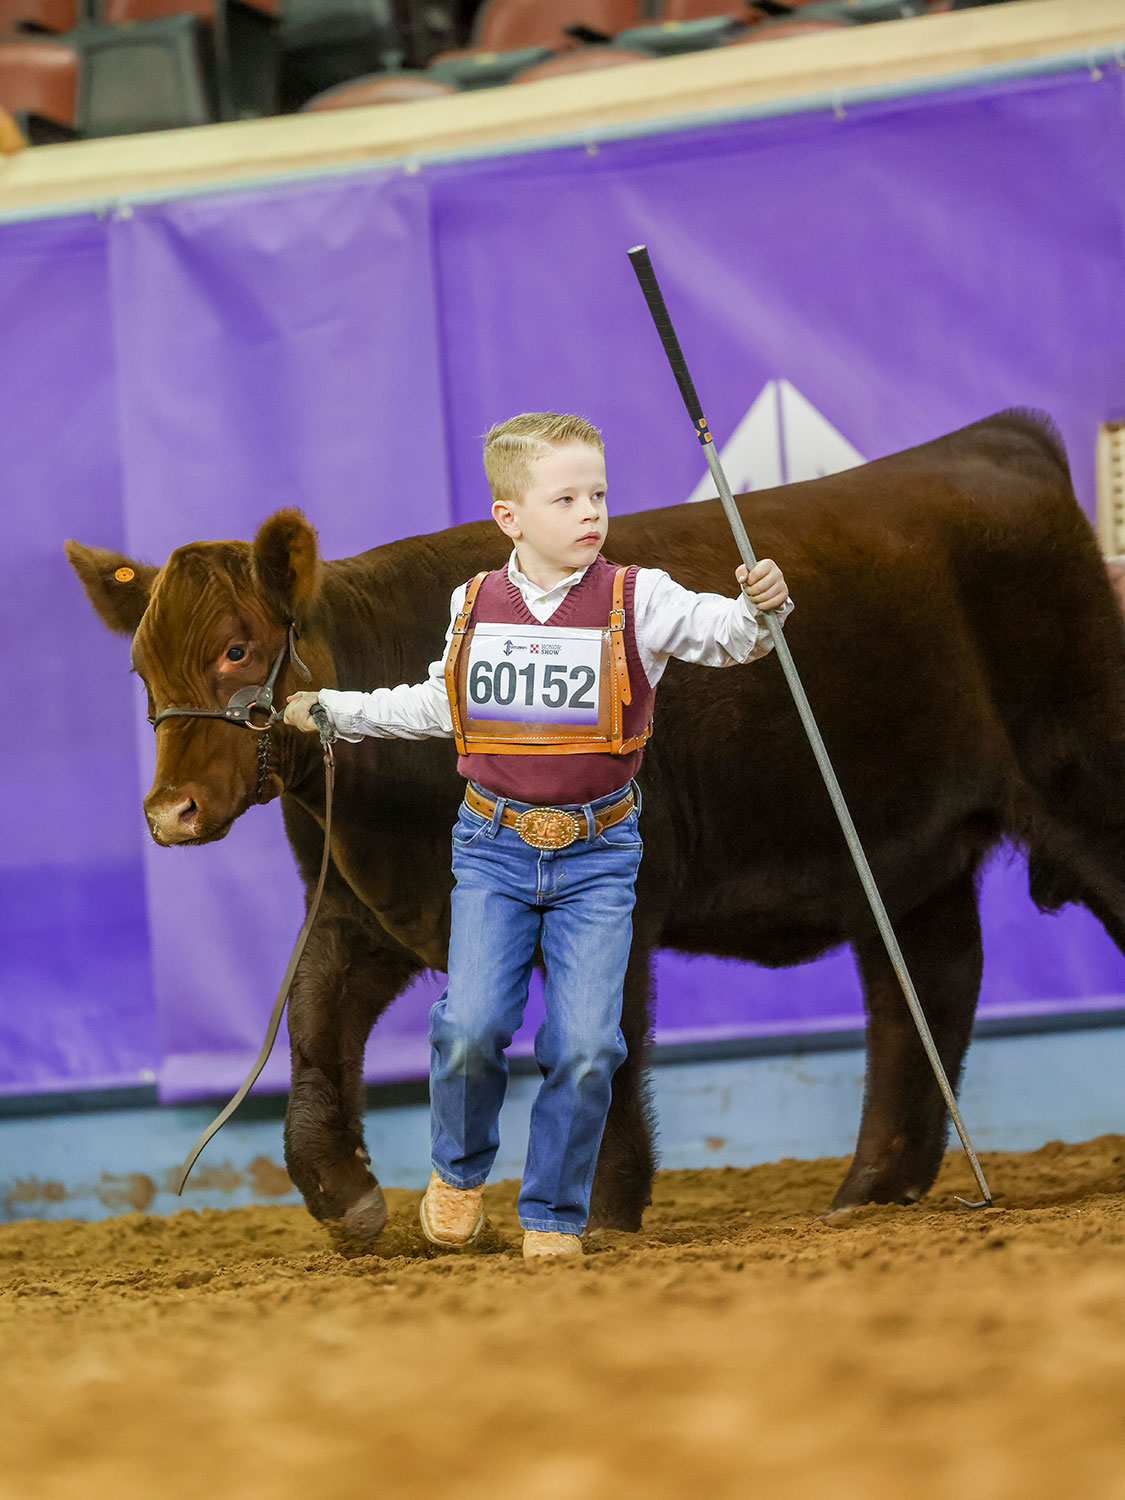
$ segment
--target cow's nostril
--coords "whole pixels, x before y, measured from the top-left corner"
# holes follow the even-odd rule
[[[144,800],[145,815],[154,840],[161,845],[182,843],[199,839],[204,833],[206,797],[205,790],[196,786],[199,797],[182,786],[155,788]]]

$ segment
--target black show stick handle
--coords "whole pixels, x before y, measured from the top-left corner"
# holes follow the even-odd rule
[[[687,409],[702,445],[707,445],[712,441],[703,412],[667,309],[646,247],[642,245],[630,249],[627,254],[636,275]]]

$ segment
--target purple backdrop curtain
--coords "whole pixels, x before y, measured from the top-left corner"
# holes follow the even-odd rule
[[[1061,424],[1082,502],[1093,506],[1093,433],[1125,405],[1125,340],[1119,301],[1125,192],[1113,167],[1124,137],[1121,77],[1074,74],[820,112],[403,172],[387,170],[121,209],[115,215],[0,227],[0,336],[4,389],[0,438],[8,576],[0,606],[34,732],[11,723],[1,751],[8,801],[0,867],[0,1090],[13,1092],[158,1078],[166,1098],[230,1088],[252,1056],[301,907],[276,808],[249,813],[221,845],[170,854],[147,842],[138,804],[153,752],[123,642],[98,628],[58,550],[67,534],[161,561],[175,545],[202,536],[247,535],[279,504],[301,504],[332,556],[487,513],[478,436],[497,417],[537,407],[586,411],[606,430],[613,507],[621,512],[688,498],[703,470],[623,251],[650,244],[719,444],[737,430],[750,436],[733,460],[753,483],[892,451],[1013,403],[1044,408]],[[1000,860],[984,882],[985,1014],[1024,1014],[1122,1004],[1125,961],[1085,911],[1044,919],[1030,907],[1021,863]],[[849,957],[783,972],[662,955],[658,1037],[667,1041],[859,1025],[859,992]],[[418,984],[379,1025],[369,1055],[372,1078],[424,1072],[425,1010],[440,976]],[[279,1055],[266,1081],[283,1087],[288,1063]]]
[[[163,559],[179,542],[201,536],[250,536],[264,517],[282,505],[299,505],[316,521],[325,555],[337,556],[450,523],[426,191],[417,179],[395,174],[356,178],[276,193],[240,193],[144,208],[114,225],[111,244],[130,543],[141,556]],[[250,813],[205,860],[170,859],[144,839],[152,943],[154,999],[161,1039],[160,1086],[167,1097],[225,1089],[256,1053],[271,994],[303,915],[299,887],[275,807]],[[284,1045],[275,1052],[265,1083],[284,1087],[289,1065]],[[146,787],[151,775],[153,733],[143,724],[139,732]]]
[[[4,577],[0,592],[0,625],[5,643],[8,728],[2,739],[3,835],[0,839],[0,1090],[35,1091],[64,1084],[103,1085],[152,1077],[159,1060],[152,1003],[143,857],[136,810],[140,781],[131,747],[134,698],[119,645],[92,623],[60,550],[63,538],[77,534],[121,546],[125,533],[116,421],[115,372],[105,233],[92,219],[9,226],[0,233],[0,509],[4,521]]]

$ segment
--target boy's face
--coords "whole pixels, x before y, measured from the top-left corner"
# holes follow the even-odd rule
[[[561,578],[594,562],[604,542],[608,525],[604,456],[595,448],[579,441],[549,448],[548,452],[532,462],[530,479],[520,503],[510,506],[499,500],[493,506],[493,515],[501,529],[516,543],[522,568],[534,567],[558,570]]]

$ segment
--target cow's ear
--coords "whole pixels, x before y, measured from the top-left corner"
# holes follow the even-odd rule
[[[153,580],[159,570],[155,566],[137,561],[117,552],[84,545],[69,539],[64,545],[66,557],[77,574],[95,611],[111,630],[130,635],[135,633],[148,606]]]
[[[276,513],[264,522],[256,535],[252,549],[254,577],[257,589],[263,599],[282,621],[301,621],[318,590],[320,561],[315,530],[299,510],[287,509]]]

